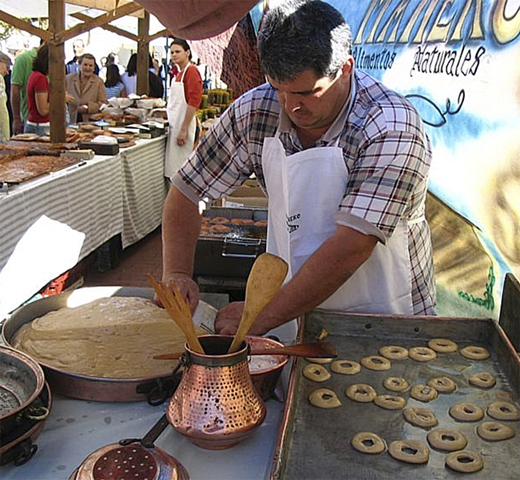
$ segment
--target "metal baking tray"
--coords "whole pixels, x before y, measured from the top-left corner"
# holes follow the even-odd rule
[[[426,346],[429,339],[440,337],[458,342],[459,348],[469,345],[485,346],[491,353],[490,359],[482,361],[470,361],[457,353],[439,354],[436,360],[426,363],[410,360],[393,360],[391,370],[374,372],[363,367],[359,375],[334,375],[324,383],[315,383],[302,376],[302,369],[308,362],[301,358],[293,364],[284,415],[277,442],[271,473],[271,480],[339,479],[372,480],[396,478],[401,480],[434,479],[456,479],[464,475],[450,470],[445,464],[446,453],[431,448],[428,464],[412,465],[395,460],[386,452],[376,455],[361,454],[352,448],[349,441],[359,431],[371,431],[381,436],[388,444],[393,440],[413,439],[425,442],[428,431],[405,422],[401,410],[385,410],[372,403],[358,403],[347,398],[344,392],[349,385],[357,383],[370,383],[379,394],[390,393],[382,385],[383,378],[390,376],[404,377],[412,386],[440,376],[449,376],[457,385],[456,393],[440,394],[437,399],[428,403],[419,402],[410,397],[409,391],[402,394],[407,400],[407,407],[423,407],[431,409],[439,420],[438,428],[455,428],[468,437],[467,449],[478,451],[484,459],[484,469],[471,475],[471,479],[518,480],[520,468],[520,422],[504,422],[517,430],[516,436],[508,441],[486,442],[476,434],[476,427],[480,422],[464,423],[453,420],[448,413],[450,406],[463,401],[472,402],[485,408],[491,403],[498,400],[518,402],[520,389],[520,359],[501,327],[491,319],[423,317],[328,313],[315,310],[303,318],[299,334],[299,341],[313,341],[322,329],[328,330],[328,339],[337,346],[339,357],[358,361],[369,355],[377,355],[379,347],[392,344],[405,347]],[[339,408],[322,409],[311,406],[307,398],[313,390],[322,387],[329,388],[335,391],[343,405]],[[468,382],[469,376],[479,371],[489,371],[497,377],[497,385],[488,390],[473,387]],[[494,420],[486,415],[483,420]]]

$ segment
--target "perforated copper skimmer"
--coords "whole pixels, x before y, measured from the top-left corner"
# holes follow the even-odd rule
[[[187,348],[183,358],[185,363],[182,379],[170,402],[166,414],[169,421],[176,430],[200,447],[208,449],[223,449],[231,447],[247,437],[264,421],[266,413],[265,405],[252,384],[248,366],[247,349],[245,342],[237,353],[226,354],[233,337],[214,335],[198,337],[206,354],[199,354]]]

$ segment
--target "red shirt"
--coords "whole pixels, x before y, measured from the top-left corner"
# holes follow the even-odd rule
[[[200,105],[202,100],[203,87],[202,80],[201,76],[196,66],[190,64],[186,69],[183,81],[184,87],[185,98],[188,105],[192,106],[197,109]],[[183,72],[179,72],[176,77],[175,81],[180,82]]]
[[[35,123],[44,123],[49,122],[50,117],[49,115],[41,116],[38,111],[36,104],[36,92],[49,92],[49,84],[46,76],[37,71],[33,71],[29,78],[27,86],[27,102],[29,114],[28,115],[28,120]]]

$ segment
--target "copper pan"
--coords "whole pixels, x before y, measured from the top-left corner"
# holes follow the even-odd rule
[[[136,378],[105,378],[89,376],[68,372],[44,363],[40,363],[45,373],[45,377],[51,386],[53,393],[83,400],[110,402],[145,401],[150,399],[150,394],[155,392],[159,398],[168,394],[160,390],[172,387],[167,383],[172,381],[170,374]],[[9,345],[18,329],[27,323],[51,311],[60,309],[69,305],[79,297],[83,297],[89,301],[99,298],[112,296],[153,298],[154,289],[119,287],[86,287],[70,292],[65,292],[37,300],[21,307],[11,314],[3,323],[2,333],[3,341]],[[208,304],[200,301],[200,308],[210,308]]]

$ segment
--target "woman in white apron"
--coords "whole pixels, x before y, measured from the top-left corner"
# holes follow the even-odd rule
[[[182,39],[175,39],[170,46],[170,50],[173,62],[179,67],[179,72],[171,84],[167,108],[169,127],[164,175],[170,179],[178,171],[193,149],[196,131],[196,111],[202,100],[202,79],[196,66],[191,63],[191,53],[188,43]]]

